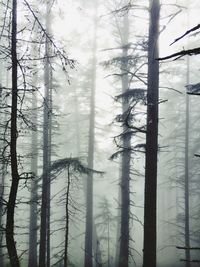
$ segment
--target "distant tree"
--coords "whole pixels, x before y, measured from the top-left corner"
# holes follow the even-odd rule
[[[28,267],[33,267],[37,266],[37,246],[38,240],[37,236],[38,230],[38,222],[37,224],[38,218],[38,115],[37,96],[37,92],[33,92],[32,95],[32,117],[33,129],[31,135],[31,171],[32,175],[31,186],[30,207],[30,212],[29,233],[29,258]],[[36,81],[35,76],[38,74],[34,74],[34,84],[36,87]]]
[[[123,149],[122,156],[121,179],[120,183],[121,195],[121,204],[120,233],[120,237],[119,244],[120,242],[119,251],[119,267],[128,267],[129,263],[129,242],[130,238],[129,233],[130,235],[129,229],[130,230],[129,226],[130,220],[130,171],[131,149],[131,136],[129,133],[129,129],[125,123],[123,129],[123,143],[122,145]],[[121,78],[122,86],[122,93],[124,93],[130,89],[128,73],[129,69],[128,55],[129,29],[129,23],[128,12],[126,12],[124,16],[123,23],[122,49],[121,70],[122,74]],[[122,116],[126,116],[129,108],[129,104],[127,100],[122,100]]]
[[[128,267],[131,254],[131,242],[130,230],[131,212],[130,208],[131,204],[130,183],[132,177],[131,160],[137,152],[144,152],[144,144],[139,144],[133,145],[135,141],[134,138],[138,133],[146,134],[145,126],[137,126],[137,117],[135,109],[138,103],[144,104],[146,97],[146,85],[145,78],[140,74],[141,70],[145,65],[144,58],[144,47],[142,46],[143,40],[141,42],[137,41],[134,45],[130,40],[130,20],[131,16],[129,15],[131,6],[128,1],[123,1],[119,3],[123,6],[112,12],[118,20],[116,24],[120,41],[120,46],[106,50],[120,50],[121,54],[104,63],[107,66],[116,68],[115,72],[112,75],[118,78],[121,83],[121,93],[114,97],[116,101],[120,102],[122,111],[119,115],[116,116],[116,122],[120,123],[122,128],[122,132],[114,138],[114,140],[117,146],[117,151],[111,156],[111,160],[121,156],[121,164],[119,186],[120,186],[119,199],[119,223],[117,237],[116,262],[115,264],[119,267]],[[135,51],[132,54],[131,51]]]
[[[99,239],[105,242],[101,242],[106,245],[107,264],[108,267],[112,266],[111,259],[112,259],[111,250],[111,228],[114,228],[116,220],[116,216],[115,218],[112,213],[112,208],[107,198],[105,197],[104,197],[101,202],[99,206],[99,211],[97,215],[95,216],[96,226],[98,230],[99,235]]]
[[[95,103],[96,81],[96,66],[97,62],[96,58],[97,44],[97,28],[98,18],[97,16],[98,2],[95,2],[94,5],[95,12],[94,23],[94,27],[92,51],[92,63],[91,84],[90,107],[89,128],[88,151],[88,168],[93,169],[94,159],[94,154],[95,122]],[[92,267],[93,265],[93,224],[94,226],[93,217],[93,175],[94,174],[90,173],[87,178],[86,189],[86,221],[85,244],[85,251],[84,266],[87,267]]]
[[[43,126],[43,169],[42,192],[41,215],[40,239],[39,260],[39,266],[42,267],[46,266],[50,267],[50,190],[51,182],[49,176],[48,170],[50,165],[51,155],[51,126],[52,108],[51,110],[52,105],[51,101],[52,87],[52,75],[50,63],[49,58],[51,51],[51,44],[48,36],[46,36],[45,45],[45,55],[44,78],[44,82],[45,90],[44,103]],[[51,15],[50,15],[52,4],[49,0],[46,4],[46,12],[45,17],[46,31],[48,35],[50,35]]]

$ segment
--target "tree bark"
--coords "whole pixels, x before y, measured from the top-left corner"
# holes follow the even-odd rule
[[[12,68],[12,94],[11,117],[11,138],[10,142],[11,164],[11,173],[12,177],[11,182],[11,187],[8,200],[7,207],[6,233],[6,239],[7,247],[10,263],[12,267],[19,267],[20,265],[17,253],[16,247],[16,243],[14,239],[14,219],[15,209],[17,194],[19,183],[19,179],[17,155],[17,109],[18,105],[17,102],[18,98],[17,77],[18,72],[17,68],[18,64],[17,59],[17,6],[17,0],[12,0],[12,27],[11,46]]]
[[[156,215],[157,193],[157,164],[158,142],[158,110],[159,88],[159,62],[154,59],[158,57],[158,45],[159,25],[159,21],[160,5],[159,0],[150,0],[150,21],[149,30],[148,53],[148,77],[147,100],[147,123],[146,146],[145,173],[145,187],[144,210],[144,240],[143,263],[143,267],[156,267],[156,223]]]

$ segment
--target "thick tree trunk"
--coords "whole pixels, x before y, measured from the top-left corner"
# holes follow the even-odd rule
[[[95,9],[95,16],[94,27],[93,48],[92,55],[93,59],[92,66],[91,90],[90,103],[90,113],[89,132],[88,155],[88,167],[93,170],[94,152],[94,139],[95,117],[95,102],[96,80],[96,61],[97,39],[96,37],[97,33],[97,4],[96,2]],[[93,265],[93,224],[94,226],[93,219],[93,175],[94,174],[90,173],[87,178],[86,193],[87,191],[86,198],[86,221],[85,244],[85,253],[84,266],[87,267],[92,267]]]
[[[37,227],[38,209],[37,205],[38,197],[38,184],[37,180],[38,156],[38,144],[37,123],[37,97],[33,92],[32,99],[32,122],[35,126],[36,127],[36,131],[32,131],[31,149],[32,153],[31,164],[31,171],[33,175],[33,178],[31,182],[31,196],[30,213],[29,234],[29,256],[28,267],[33,267],[37,266]],[[34,84],[36,84],[35,81]]]
[[[12,174],[11,187],[9,197],[7,205],[7,210],[6,233],[6,238],[7,248],[11,266],[14,267],[19,267],[20,265],[17,253],[16,247],[16,243],[14,239],[14,218],[16,201],[19,182],[18,166],[17,157],[17,102],[18,98],[17,77],[17,38],[16,40],[17,32],[17,0],[13,0],[12,5],[12,39],[11,43],[12,69],[12,95],[11,118],[11,138],[10,142],[11,164],[11,176]]]
[[[154,59],[158,57],[158,45],[159,23],[159,19],[160,7],[159,0],[150,0],[150,22],[149,31],[148,54],[148,81],[147,104],[147,124],[146,147],[145,176],[145,188],[144,211],[144,240],[143,263],[143,267],[156,267],[156,215],[157,193],[157,164],[158,142],[158,108],[159,86],[159,62]]]
[[[120,235],[119,258],[119,267],[128,267],[129,263],[129,229],[130,207],[130,194],[129,190],[130,182],[130,163],[131,153],[130,149],[131,145],[131,135],[123,135],[123,148],[124,150],[122,156],[121,182],[120,184],[121,190],[121,214]],[[128,13],[124,15],[123,28],[123,38],[122,43],[123,41],[122,63],[121,67],[122,71],[122,91],[123,93],[129,89],[128,65],[128,50],[127,46],[129,37],[129,22]],[[129,107],[127,100],[123,100],[122,107],[122,111],[124,115]],[[124,134],[130,130],[124,124],[123,129]]]

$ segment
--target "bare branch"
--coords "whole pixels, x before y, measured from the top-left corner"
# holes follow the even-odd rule
[[[200,47],[198,47],[193,49],[183,50],[181,51],[170,55],[165,57],[155,59],[158,60],[165,60],[173,58],[176,58],[173,60],[176,60],[186,55],[193,56],[191,55],[196,55],[200,54]]]
[[[185,32],[183,35],[175,39],[170,45],[172,45],[186,36],[192,32],[196,31],[196,30],[200,29],[200,24],[198,24],[198,25]]]

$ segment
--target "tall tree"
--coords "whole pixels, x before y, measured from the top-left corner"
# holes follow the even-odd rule
[[[190,214],[189,210],[190,206],[190,197],[189,168],[189,141],[190,121],[190,101],[189,96],[186,92],[186,112],[185,116],[186,121],[185,126],[185,176],[184,191],[185,211],[185,247],[189,248],[190,246]],[[190,60],[188,55],[186,61],[187,62],[186,71],[186,85],[190,85]],[[190,267],[191,266],[190,261],[190,251],[191,250],[187,249],[185,251],[186,267]],[[187,22],[189,28],[190,21],[190,17],[189,10],[187,15],[188,19],[188,21]],[[190,0],[187,1],[188,9],[189,9]]]
[[[186,110],[185,117],[186,115],[185,132],[185,172],[184,191],[185,213],[185,247],[190,247],[190,232],[189,213],[189,122],[190,120],[189,115],[190,103],[189,96],[190,95],[186,94]],[[186,267],[190,267],[190,250],[188,249],[185,250],[186,263]],[[187,55],[187,76],[186,74],[187,80],[187,84],[189,84],[189,59]]]
[[[40,238],[39,261],[39,267],[50,267],[50,184],[51,184],[49,171],[50,163],[51,139],[50,135],[51,131],[50,127],[51,125],[51,92],[52,82],[50,64],[49,60],[50,46],[50,41],[48,37],[50,33],[50,19],[51,5],[50,1],[47,1],[46,6],[46,30],[47,34],[45,44],[45,55],[44,78],[45,91],[44,102],[43,125],[43,170],[42,193],[41,219]]]
[[[156,224],[157,187],[157,165],[158,143],[158,112],[159,90],[159,62],[154,59],[158,58],[158,43],[159,27],[160,5],[159,0],[150,0],[150,21],[149,28],[148,51],[148,77],[147,100],[147,122],[146,145],[145,174],[145,186],[144,209],[144,239],[143,262],[143,267],[156,267],[156,228],[157,222]]]
[[[90,107],[89,129],[88,152],[88,167],[93,170],[94,156],[94,141],[95,131],[94,133],[95,125],[95,103],[96,81],[96,67],[97,61],[96,57],[97,47],[97,25],[98,21],[97,16],[98,1],[95,1],[94,6],[95,10],[94,21],[94,33],[93,37],[92,58],[92,63],[91,84]],[[94,174],[90,173],[87,178],[86,191],[87,192],[86,197],[86,221],[85,244],[85,251],[84,266],[87,267],[92,267],[93,265],[93,175]]]
[[[12,70],[12,89],[11,112],[11,126],[10,145],[11,167],[11,174],[12,178],[11,181],[11,185],[8,202],[7,203],[7,209],[6,232],[6,240],[8,252],[10,263],[12,267],[20,267],[19,260],[17,253],[16,244],[14,237],[14,220],[16,201],[18,188],[20,179],[18,171],[17,148],[17,121],[18,99],[18,76],[17,78],[18,70],[17,47],[17,0],[12,0],[12,15],[11,44],[11,48]]]
[[[129,230],[130,208],[130,188],[129,190],[130,182],[130,168],[131,148],[130,150],[131,144],[131,135],[127,134],[130,129],[124,123],[123,130],[123,137],[122,144],[123,150],[122,157],[121,180],[120,185],[121,193],[121,197],[120,230],[120,235],[119,256],[118,267],[128,267],[129,263]],[[128,12],[126,12],[123,19],[122,42],[122,51],[121,66],[122,76],[121,74],[122,80],[122,93],[126,93],[129,88],[129,82],[128,71],[129,67],[128,60],[128,52],[129,46],[128,48],[129,32],[129,23]],[[129,106],[128,101],[124,99],[122,103],[122,116],[125,116],[128,110]]]

